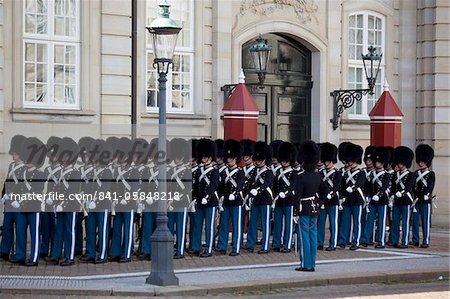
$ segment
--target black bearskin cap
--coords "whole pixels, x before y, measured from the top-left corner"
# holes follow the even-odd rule
[[[214,160],[216,158],[217,152],[217,147],[215,142],[209,139],[204,138],[199,140],[196,148],[197,152],[197,156],[200,161],[203,157],[210,157]]]
[[[216,139],[215,141],[217,149],[217,158],[224,158],[224,147],[225,141],[222,139]]]
[[[366,147],[364,153],[364,162],[367,159],[372,159],[373,161],[373,153],[375,149],[375,146],[370,145]]]
[[[412,164],[412,162],[414,158],[414,153],[409,147],[403,146],[399,146],[394,149],[394,154],[393,165],[395,165],[402,164],[406,166],[406,168],[410,168]]]
[[[78,158],[79,152],[79,147],[78,145],[72,138],[68,137],[63,137],[59,145],[58,156],[58,160],[59,162],[63,162],[63,158],[68,160],[65,162],[67,165],[74,164]]]
[[[254,151],[255,141],[248,139],[244,139],[240,141],[242,148],[242,156],[252,156]]]
[[[272,156],[273,158],[277,158],[278,156],[278,152],[280,145],[284,142],[281,140],[275,140],[270,143],[270,147],[272,148]]]
[[[375,147],[374,151],[373,149],[371,160],[372,159],[374,163],[376,162],[380,162],[385,167],[389,164],[390,158],[390,153],[387,147]]]
[[[345,151],[346,147],[351,143],[349,142],[343,142],[339,144],[338,149],[338,159],[343,163],[345,163]]]
[[[44,164],[46,155],[46,146],[37,138],[33,137],[29,137],[22,143],[20,156],[24,164],[30,164],[34,165],[38,169]]]
[[[394,154],[394,147],[390,146],[388,146],[386,147],[389,152],[389,156],[388,167],[389,167],[393,164]]]
[[[129,164],[131,162],[130,151],[131,153],[133,143],[130,139],[126,137],[121,137],[118,141],[116,149],[116,152],[119,163],[124,163],[127,159]]]
[[[132,149],[132,155],[136,155],[135,159],[137,160],[134,162],[138,165],[142,164],[146,164],[148,161],[149,144],[148,143],[145,139],[141,138],[137,138],[133,140]]]
[[[363,148],[359,145],[351,143],[350,143],[345,147],[344,152],[344,157],[343,157],[346,162],[354,162],[358,164],[361,164],[362,162]]]
[[[338,148],[334,144],[327,142],[320,144],[320,150],[321,152],[320,159],[322,162],[323,163],[327,161],[330,161],[334,163],[337,163],[337,158]]]
[[[254,148],[254,152],[252,158],[255,161],[266,161],[266,164],[270,165],[273,154],[272,149],[273,148],[266,143],[262,141],[259,141],[255,143]]]
[[[187,163],[191,157],[191,156],[189,152],[190,150],[188,141],[182,138],[175,138],[170,141],[169,148],[169,156],[171,160],[173,160],[178,159],[183,161],[183,163]]]
[[[426,144],[421,144],[417,146],[415,152],[416,157],[415,159],[417,164],[422,161],[423,162],[429,167],[431,166],[433,158],[434,158],[434,151],[432,147]]]
[[[81,155],[85,155],[87,150],[89,149],[91,144],[95,141],[92,137],[86,136],[85,137],[81,137],[78,142],[78,144],[80,152]]]
[[[232,139],[228,140],[226,140],[224,146],[224,161],[226,162],[228,158],[236,158],[237,163],[239,163],[241,158],[242,151],[242,147],[240,142],[236,140]]]
[[[280,163],[283,161],[289,161],[291,165],[295,164],[297,152],[295,147],[292,143],[288,142],[283,142],[278,148],[278,152],[277,159]]]
[[[48,156],[50,160],[53,160],[56,156],[59,149],[59,144],[61,140],[61,138],[60,137],[52,136],[50,137],[49,137],[46,143],[47,152],[47,156]]]
[[[9,154],[15,153],[20,155],[21,151],[22,144],[26,139],[26,137],[22,135],[16,135],[12,137],[10,147]]]
[[[320,148],[315,142],[311,140],[306,140],[301,143],[299,149],[300,154],[299,155],[299,163],[302,164],[302,168],[306,171],[309,172],[314,171],[319,161],[320,155]]]

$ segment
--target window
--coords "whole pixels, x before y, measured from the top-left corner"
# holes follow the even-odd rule
[[[194,23],[193,16],[194,0],[177,0],[175,1],[170,1],[170,17],[176,21],[182,28],[179,34],[173,60],[173,64],[168,76],[167,86],[172,86],[172,90],[167,90],[167,111],[174,113],[191,113],[193,110],[193,74],[194,56],[193,35]],[[146,83],[147,87],[147,111],[156,113],[158,105],[157,99],[158,85],[158,76],[153,66],[153,54],[151,36],[147,34],[147,79]],[[158,15],[159,6],[156,0],[147,0],[147,24],[150,24]]]
[[[358,89],[367,88],[367,82],[361,57],[362,54],[366,54],[370,45],[375,47],[377,53],[384,53],[385,37],[385,19],[383,16],[369,12],[358,12],[349,16],[348,25],[348,76],[347,83],[349,89]],[[356,102],[349,110],[349,116],[352,118],[367,118],[370,111],[371,111],[382,92],[382,82],[384,82],[384,58],[382,60],[373,95],[364,96],[361,102]]]
[[[79,55],[80,50],[79,19],[79,0],[74,0],[24,0],[23,35],[23,91],[24,107],[33,108],[65,108],[76,109],[80,108],[79,97]]]

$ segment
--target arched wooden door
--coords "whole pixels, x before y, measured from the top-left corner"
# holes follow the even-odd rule
[[[258,122],[258,139],[269,142],[276,139],[294,142],[300,142],[311,137],[311,90],[312,86],[311,75],[311,51],[290,37],[280,34],[267,34],[262,36],[272,47],[271,57],[267,72],[266,79],[262,87],[251,85],[251,91],[260,110]],[[242,63],[247,83],[257,83],[258,81],[256,73],[250,53],[249,48],[255,41],[251,40],[242,46]]]

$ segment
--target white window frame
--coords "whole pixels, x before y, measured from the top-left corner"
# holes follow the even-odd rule
[[[176,46],[175,48],[174,55],[181,55],[189,57],[189,64],[190,73],[189,77],[190,83],[190,92],[189,105],[184,108],[172,108],[172,90],[167,88],[166,92],[166,105],[168,113],[185,114],[193,114],[194,112],[195,87],[194,80],[195,69],[194,48],[194,37],[195,23],[194,0],[188,0],[190,13],[189,17],[190,29],[189,39],[190,41],[189,46]],[[153,63],[148,61],[148,53],[153,53],[153,47],[150,34],[147,34],[146,45],[146,53],[145,58],[146,62],[146,66]],[[158,76],[155,69],[150,70],[146,69],[145,72],[146,81],[145,79],[146,97],[148,89],[147,88],[148,76],[149,70],[153,72],[155,76],[155,81],[156,91],[158,91]],[[167,75],[167,87],[171,87],[172,85],[172,69],[173,65],[171,65],[169,72]],[[159,109],[157,105],[153,107],[145,105],[147,113],[157,113]],[[154,0],[146,0],[146,5],[156,5],[159,4]],[[168,3],[172,6],[177,0],[173,0]],[[146,16],[146,20],[149,20],[149,16]],[[146,15],[148,11],[147,6],[146,6]],[[147,97],[145,103],[147,105]]]
[[[81,2],[78,0],[75,1],[76,5],[76,15],[75,19],[76,23],[76,34],[74,37],[57,35],[54,34],[54,26],[55,16],[54,12],[55,2],[54,0],[47,0],[48,5],[47,8],[47,34],[27,33],[26,31],[25,2],[22,11],[22,32],[23,36],[22,41],[22,80],[21,84],[23,101],[23,108],[59,109],[81,110],[80,95],[80,70],[81,66],[80,39]],[[26,43],[38,43],[47,45],[47,103],[26,102],[26,92],[25,86],[26,78],[25,65]],[[76,92],[74,104],[59,104],[55,103],[54,98],[54,49],[55,45],[65,45],[75,47],[76,54],[75,63],[75,92]]]
[[[386,16],[372,11],[364,10],[366,11],[357,11],[349,14],[347,20],[348,27],[347,28],[347,43],[346,47],[347,55],[347,87],[350,89],[355,89],[351,86],[349,86],[349,76],[350,68],[362,68],[362,88],[364,89],[368,88],[366,76],[362,59],[349,59],[349,53],[350,27],[349,23],[350,17],[357,15],[363,15],[363,54],[366,54],[369,46],[368,41],[368,31],[369,33],[368,22],[369,16],[380,18],[382,23],[381,45],[382,53],[385,54],[386,32]],[[361,105],[361,113],[354,113],[356,107],[356,103],[349,109],[347,114],[349,119],[354,119],[369,120],[368,101],[368,95],[362,96]],[[374,92],[378,88],[382,93],[382,88],[385,76],[385,58],[383,54],[377,81],[378,82],[374,88]],[[374,93],[375,104],[377,99],[381,94]]]

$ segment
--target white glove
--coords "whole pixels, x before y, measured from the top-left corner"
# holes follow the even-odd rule
[[[389,208],[392,208],[394,204],[394,201],[393,200],[389,200],[388,205]]]
[[[219,205],[219,212],[223,212],[224,210],[223,206],[221,205]]]
[[[353,191],[354,190],[350,187],[347,187],[346,190],[348,193],[352,193]]]
[[[397,191],[395,195],[397,196],[395,197],[400,197],[398,198],[402,197],[402,193],[399,191]]]
[[[429,200],[429,196],[428,195],[424,195],[424,199],[425,201]]]
[[[299,216],[295,216],[293,219],[295,224],[298,224],[299,220]]]
[[[379,200],[379,196],[378,195],[374,195],[372,198],[373,201],[378,202]]]
[[[326,198],[330,200],[332,197],[331,193],[328,193],[326,197],[328,197]]]
[[[146,202],[148,205],[152,205],[153,203],[153,199],[152,198],[148,198],[147,200],[146,198]]]
[[[90,201],[88,205],[88,209],[91,210],[95,209],[96,207],[96,203],[94,201]]]
[[[63,211],[63,207],[60,205],[59,204],[56,208],[56,212],[62,212]]]
[[[324,204],[323,203],[320,207],[320,209],[324,210],[325,208]]]
[[[174,206],[173,208],[170,204],[170,206],[168,206],[168,211],[171,212],[174,210]]]
[[[9,195],[8,194],[4,194],[4,196],[2,198],[2,204],[4,205],[7,200],[9,199]]]
[[[122,199],[120,202],[121,205],[127,205],[127,200],[126,199]]]
[[[16,201],[14,201],[10,204],[15,208],[18,209],[20,207],[20,203]]]
[[[49,196],[46,200],[46,204],[48,205],[52,205],[53,203],[53,201]]]
[[[286,196],[284,192],[280,192],[278,196],[280,196],[278,197],[284,199]]]
[[[202,198],[201,204],[205,205],[206,203],[207,205],[207,201],[208,202],[206,198]]]
[[[229,196],[229,200],[232,201],[236,200],[235,199],[235,195],[234,194],[230,194]]]
[[[256,189],[252,189],[250,192],[250,193],[252,196],[256,196],[258,192],[257,191]]]

